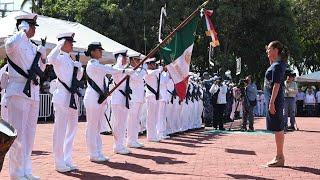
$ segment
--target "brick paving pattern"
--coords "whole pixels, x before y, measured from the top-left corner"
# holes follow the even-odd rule
[[[74,163],[79,166],[79,170],[69,173],[59,173],[54,170],[52,151],[52,142],[53,124],[38,124],[34,149],[32,156],[34,174],[39,176],[43,179],[59,179],[63,180],[72,179],[150,179],[154,180],[159,179],[163,180],[170,179],[259,179],[267,180],[278,179],[320,179],[320,118],[296,118],[301,131],[290,132],[285,135],[285,149],[286,167],[282,168],[268,168],[262,167],[265,163],[273,158],[275,154],[274,136],[261,130],[265,128],[265,119],[256,119],[255,127],[258,131],[255,133],[230,132],[224,133],[210,129],[199,130],[181,134],[173,137],[160,143],[155,143],[147,142],[143,135],[140,140],[145,144],[145,148],[139,149],[132,149],[133,154],[127,155],[117,155],[112,153],[112,143],[113,141],[111,136],[103,136],[104,149],[104,153],[110,158],[110,162],[100,163],[96,163],[90,162],[88,156],[85,144],[85,122],[80,122],[75,142],[74,151]],[[3,169],[0,175],[1,180],[9,179],[8,170],[8,158],[6,157]]]

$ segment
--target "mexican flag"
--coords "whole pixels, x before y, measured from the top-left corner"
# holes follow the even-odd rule
[[[161,48],[160,53],[162,57],[172,79],[174,83],[177,94],[181,102],[185,98],[188,85],[189,68],[191,60],[192,52],[194,44],[195,36],[196,31],[198,22],[200,18],[196,15],[197,16],[193,17],[189,23],[179,30],[178,30],[169,43],[166,47]]]

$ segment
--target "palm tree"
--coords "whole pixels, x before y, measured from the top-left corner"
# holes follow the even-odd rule
[[[43,0],[23,0],[22,4],[21,5],[20,9],[23,9],[28,2],[31,2],[31,9],[32,13],[36,13],[39,14],[40,12],[41,7],[42,9]]]

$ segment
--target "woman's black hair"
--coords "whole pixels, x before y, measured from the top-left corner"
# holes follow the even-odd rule
[[[87,57],[91,56],[91,50],[89,48],[86,52],[85,50],[84,53]]]
[[[272,48],[274,48],[278,49],[278,55],[280,56],[281,60],[286,61],[287,61],[290,54],[288,47],[283,44],[279,41],[272,41],[270,44]]]

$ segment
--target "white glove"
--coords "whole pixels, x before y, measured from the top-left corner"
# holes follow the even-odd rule
[[[76,67],[81,68],[82,66],[81,62],[75,61],[74,62],[74,67]]]
[[[146,63],[143,63],[142,68],[143,69],[147,70],[148,67]]]
[[[60,48],[64,45],[66,40],[65,39],[61,39],[60,42],[59,40],[57,46],[61,47]]]
[[[160,65],[158,68],[160,71],[163,71],[163,66]]]
[[[46,48],[44,46],[40,45],[38,46],[37,47],[37,52],[40,52],[41,53],[41,57],[42,59],[46,59]]]
[[[26,21],[22,21],[20,25],[18,27],[19,31],[24,30],[22,31],[28,32],[30,27],[28,23]]]

